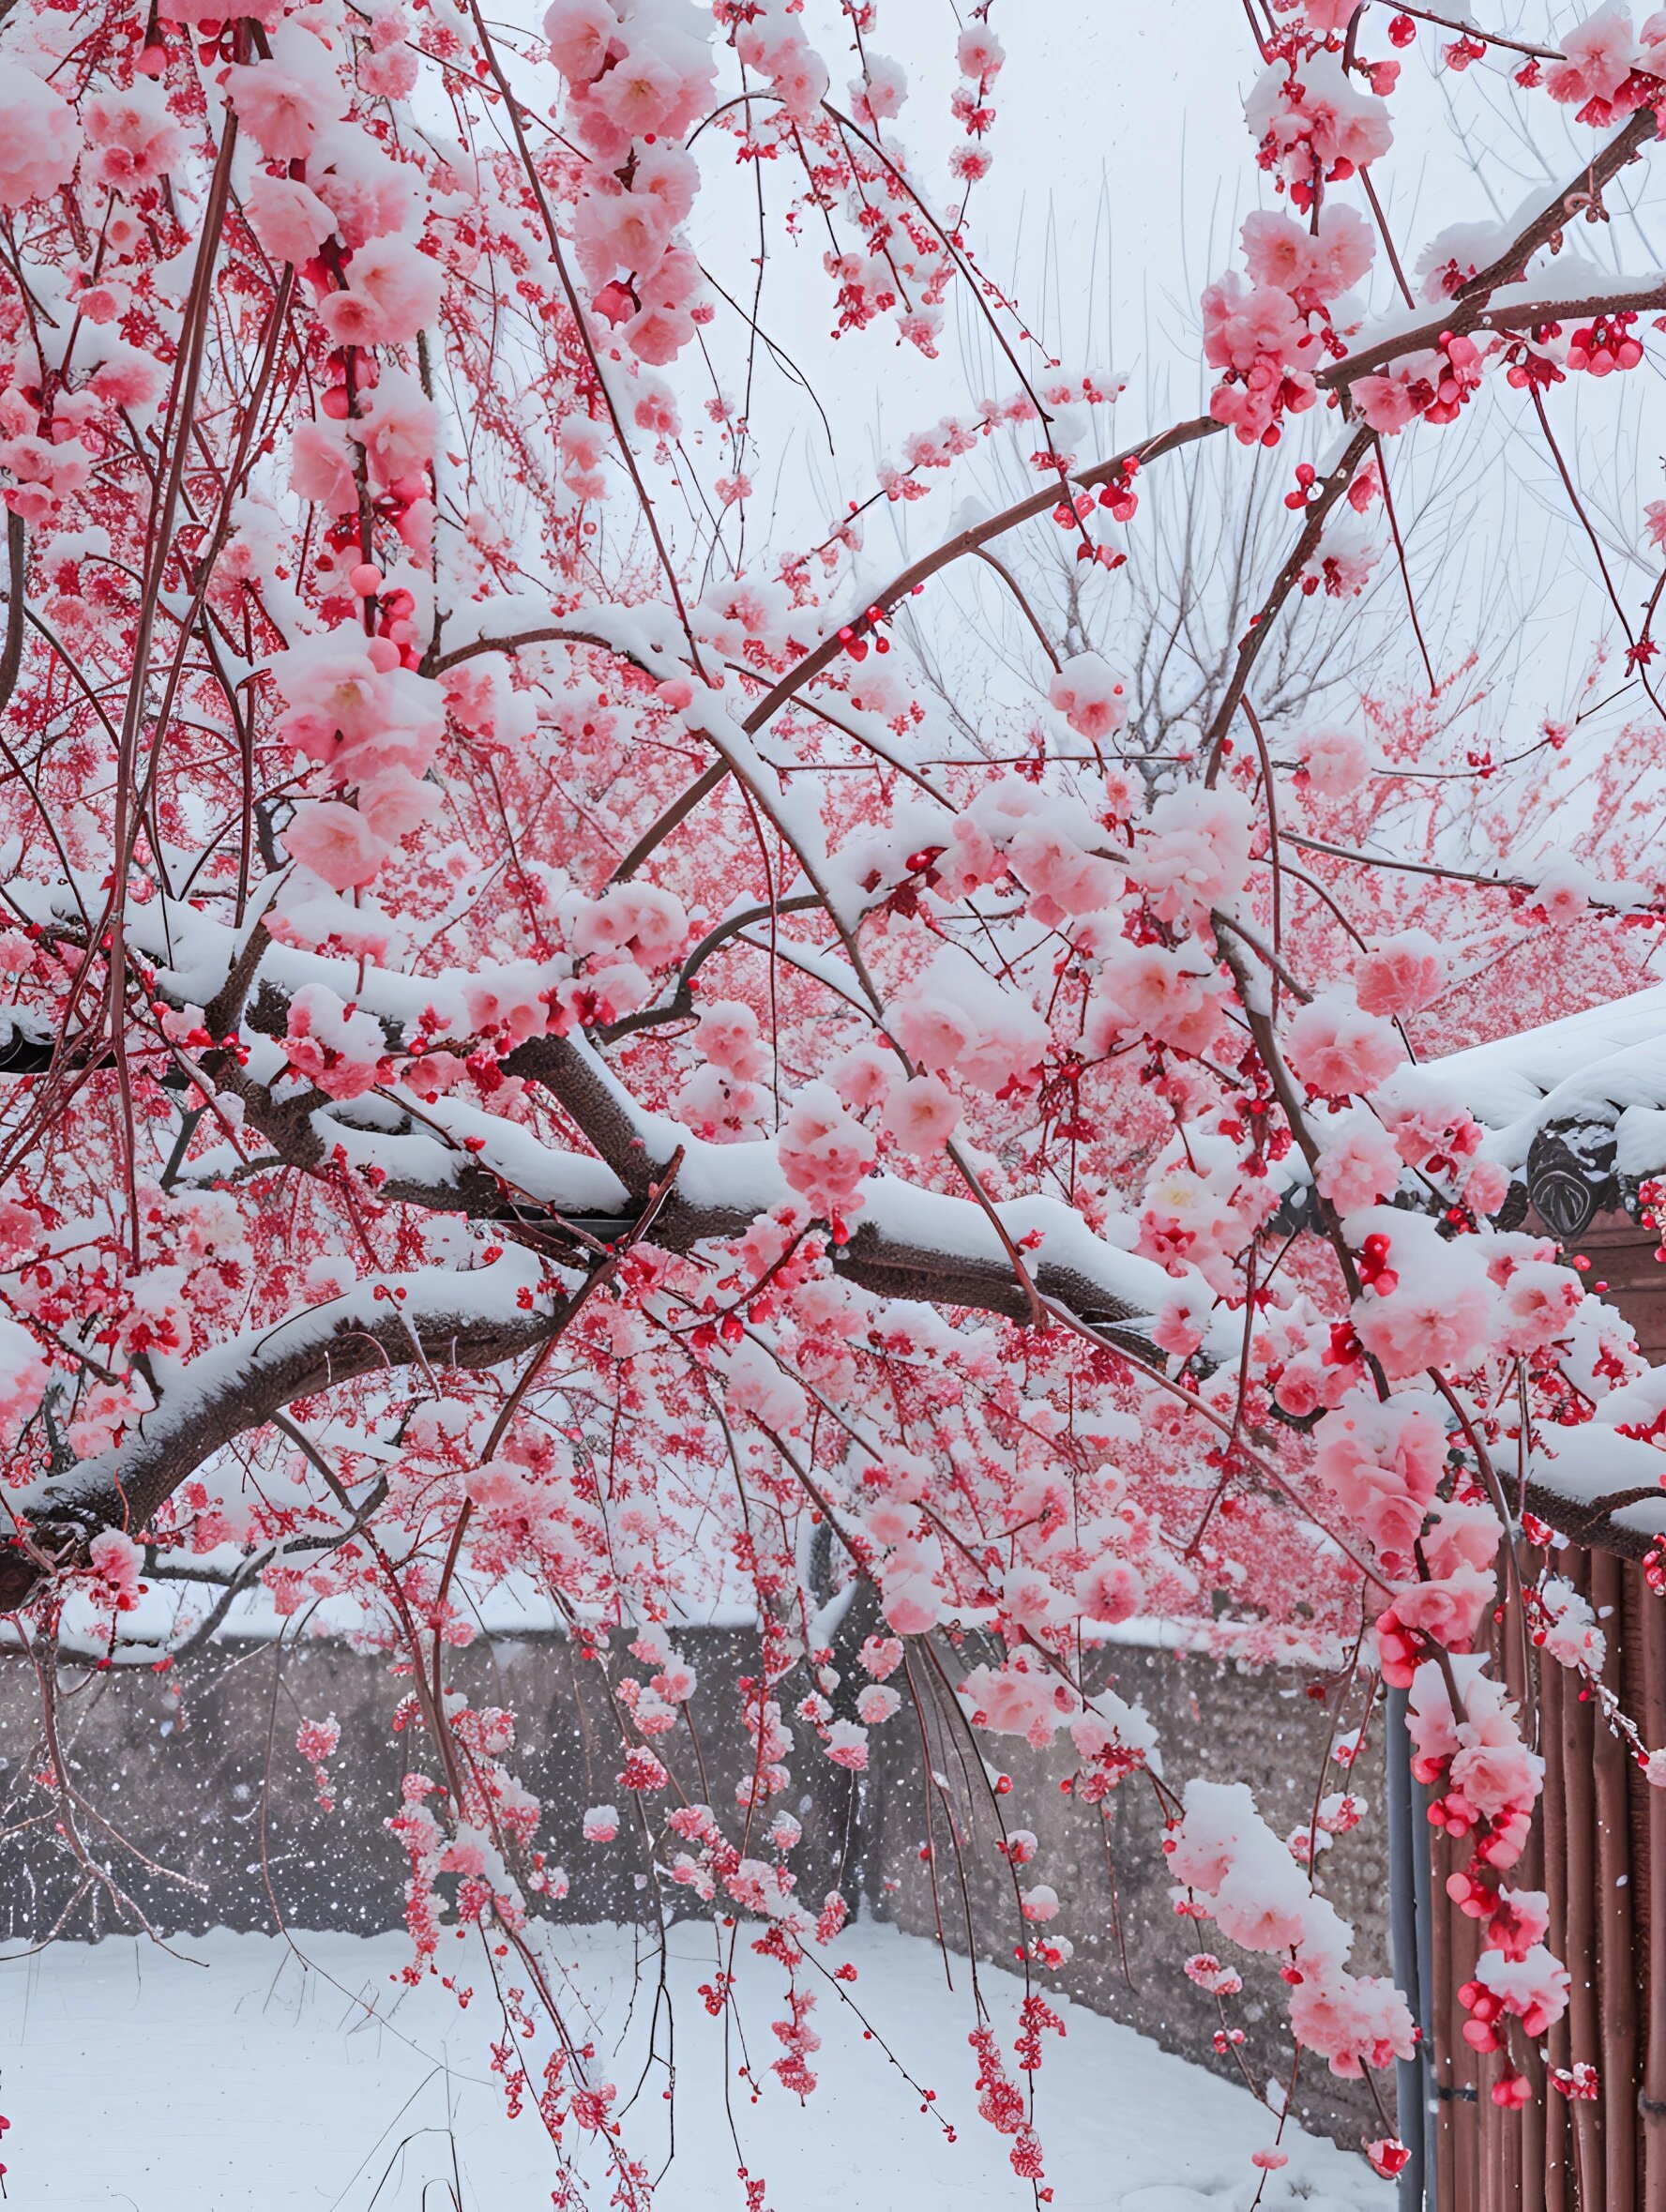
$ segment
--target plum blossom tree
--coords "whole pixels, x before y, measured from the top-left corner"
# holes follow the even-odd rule
[[[1257,715],[1258,671],[1298,609],[1344,629],[1371,569],[1404,555],[1390,481],[1402,440],[1458,437],[1483,402],[1513,406],[1550,445],[1552,387],[1637,368],[1666,285],[1600,268],[1572,244],[1666,117],[1666,21],[1611,7],[1542,48],[1352,0],[1251,0],[1250,147],[1270,198],[1200,304],[1207,411],[1114,441],[1118,378],[1049,358],[972,257],[1006,58],[987,4],[967,15],[936,87],[962,136],[945,176],[914,160],[898,126],[910,92],[868,0],[813,15],[781,0],[561,0],[512,37],[468,0],[160,0],[149,9],[25,0],[0,12],[0,458],[8,519],[0,962],[9,982],[0,1188],[7,1611],[32,1649],[144,1650],[146,1599],[177,1573],[251,1588],[286,1616],[348,1599],[426,1748],[388,1819],[408,1855],[413,1977],[434,1971],[443,1920],[478,1928],[505,2008],[497,2067],[563,2146],[598,2138],[619,2204],[651,2197],[612,2084],[568,2031],[539,1912],[560,1885],[514,1758],[515,1718],[447,1688],[447,1655],[473,1635],[468,1593],[521,1576],[569,1621],[614,1691],[617,1798],[584,1814],[594,1842],[640,1829],[677,1886],[754,1923],[787,1988],[777,2074],[812,2092],[816,1966],[850,1903],[797,1895],[792,1765],[866,1765],[871,1735],[940,1687],[992,1777],[1005,1736],[1058,1746],[1085,1805],[1129,1782],[1159,1794],[1181,1909],[1284,1966],[1295,2039],[1346,2077],[1410,2055],[1413,2019],[1392,1983],[1353,1972],[1318,1851],[1359,1817],[1344,1792],[1287,1844],[1231,1776],[1165,1781],[1144,1715],[1086,1676],[1095,1640],[1141,1609],[1188,1614],[1252,1659],[1342,1655],[1364,1712],[1400,1689],[1441,1825],[1473,1848],[1455,1894],[1487,1938],[1467,2002],[1504,2104],[1528,2095],[1528,2049],[1567,1998],[1539,1896],[1516,1885],[1542,1772],[1487,1648],[1502,1573],[1562,1664],[1589,1670],[1594,1631],[1549,1565],[1556,1439],[1640,1371],[1625,1327],[1508,1212],[1509,1180],[1429,1054],[1640,979],[1666,903],[1637,790],[1659,770],[1653,715],[1595,755],[1568,700],[1529,743],[1495,757],[1464,667],[1295,730]],[[769,174],[784,235],[820,238],[833,333],[934,354],[951,298],[980,317],[1007,370],[998,393],[917,434],[809,547],[762,542],[750,419],[711,380],[721,298],[693,243],[704,163]],[[1189,745],[1130,763],[1128,663],[1048,627],[1004,555],[1039,533],[1107,598],[1141,568],[1141,485],[1174,453],[1225,441],[1290,461],[1282,538]],[[1461,225],[1430,243],[1415,296],[1372,183],[1412,42],[1447,71],[1507,70],[1526,103],[1583,133],[1574,172],[1504,223]],[[1024,709],[946,715],[892,618],[972,559],[1013,594],[1047,663]],[[671,1632],[697,1606],[737,1597],[756,1609],[763,1664],[731,1689],[756,1756],[735,1803],[708,1805],[671,1744],[694,1685]],[[912,498],[998,436],[1021,441],[1032,486],[887,576],[863,557],[866,509]],[[1036,1977],[1068,1957],[1068,1916],[1022,1828],[1004,1838]],[[1040,2189],[1031,2104],[986,2023],[974,2034],[982,2110]],[[1626,631],[1627,676],[1649,690],[1658,586]],[[309,1719],[296,1743],[327,1802],[337,1725]],[[1033,1995],[1016,2061],[1032,2077],[1051,2014]],[[54,1753],[42,1770],[76,1849],[74,1793]],[[1200,1952],[1192,1979],[1221,1997],[1234,1971]]]

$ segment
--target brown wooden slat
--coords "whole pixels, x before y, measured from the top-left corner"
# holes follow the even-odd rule
[[[1607,2212],[1637,2212],[1637,1977],[1630,1884],[1632,1870],[1626,1750],[1621,1740],[1592,1707],[1592,1738],[1597,1828],[1598,1977]],[[1623,1562],[1600,1553],[1590,1560],[1591,1597],[1609,1641],[1603,1678],[1617,1694],[1621,1690],[1624,1649]]]
[[[1459,2038],[1461,2013],[1455,1994],[1460,1979],[1453,1970],[1451,1931],[1452,1907],[1444,1889],[1444,1849],[1431,1829],[1428,1840],[1432,1857],[1431,1905],[1432,1992],[1431,2012],[1434,2041],[1432,2070],[1436,2100],[1433,2156],[1436,2178],[1436,2201],[1444,2211],[1457,2206],[1457,2108],[1454,2098],[1458,2077],[1453,2049]]]
[[[1666,1790],[1653,1790],[1643,1780],[1643,1814],[1648,1822],[1648,1856],[1640,1861],[1649,1935],[1643,1956],[1648,1990],[1643,2063],[1643,2212],[1666,2212]],[[1641,1679],[1636,1709],[1650,1749],[1666,1743],[1666,1612],[1635,1568],[1628,1578],[1643,1590],[1636,1649]]]
[[[1565,1674],[1554,1663],[1542,1670],[1539,1695],[1540,1750],[1547,1763],[1541,1825],[1544,1840],[1544,1888],[1549,1899],[1550,1921],[1547,1942],[1557,1956],[1567,1958],[1567,1819],[1562,1754]],[[1551,2091],[1545,2112],[1545,2212],[1573,2212],[1570,2116],[1566,2099]],[[1566,2069],[1569,2062],[1570,2027],[1566,2015],[1550,2029],[1547,2040],[1550,2068]],[[1451,2195],[1441,2198],[1441,2212],[1462,2212]]]
[[[1576,2064],[1601,2065],[1598,1953],[1596,1812],[1590,1708],[1568,1681],[1562,1699],[1560,1737],[1567,1843],[1565,1957],[1571,1977],[1568,2013],[1571,2057]],[[1578,2098],[1570,2104],[1580,2212],[1595,2212],[1605,2201],[1601,2114],[1598,2102]],[[1573,1553],[1566,1568],[1589,1591],[1588,1561]]]

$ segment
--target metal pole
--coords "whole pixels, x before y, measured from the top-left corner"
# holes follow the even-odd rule
[[[1408,1699],[1404,1689],[1390,1688],[1386,1693],[1385,1762],[1387,1774],[1390,1968],[1415,2020],[1421,2025],[1425,2015],[1424,1982],[1419,1954],[1416,1867],[1420,1845],[1426,1856],[1427,1841],[1416,1833],[1410,1739],[1406,1725]],[[1398,2181],[1398,2212],[1423,2212],[1431,2202],[1427,2183],[1428,2058],[1425,2045],[1411,2060],[1397,2062],[1397,2120],[1401,2140],[1410,2155]]]

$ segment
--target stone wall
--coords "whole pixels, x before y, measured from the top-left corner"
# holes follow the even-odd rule
[[[1185,1978],[1182,1962],[1195,1951],[1215,1949],[1244,1977],[1245,1992],[1227,2005],[1228,2024],[1247,2031],[1239,2055],[1258,2083],[1273,2072],[1287,2081],[1292,2053],[1278,1968],[1219,1943],[1215,1931],[1174,1913],[1154,1793],[1136,1776],[1110,1794],[1101,1808],[1079,1804],[1058,1786],[1069,1765],[1058,1752],[1037,1754],[1018,1738],[996,1738],[1012,1788],[994,1798],[953,1720],[936,1735],[928,1789],[916,1730],[912,1746],[901,1737],[902,1714],[886,1730],[866,1795],[866,1847],[876,1914],[916,1934],[932,1936],[940,1919],[948,1946],[1010,1966],[1024,1933],[1010,1871],[992,1847],[1003,1827],[1033,1830],[1040,1848],[1023,1881],[1044,1880],[1058,1892],[1062,1909],[1051,1927],[1069,1934],[1074,1956],[1051,1978],[1074,1999],[1124,2022],[1184,2056],[1239,2079],[1238,2057],[1212,2047],[1221,2019],[1215,2001]],[[1165,1777],[1177,1788],[1194,1775],[1250,1782],[1263,1815],[1280,1836],[1309,1824],[1329,1730],[1328,1706],[1307,1696],[1310,1677],[1272,1670],[1254,1674],[1187,1653],[1120,1646],[1106,1658],[1120,1695],[1143,1704],[1159,1733]],[[1360,1761],[1353,1784],[1370,1804],[1368,1820],[1322,1856],[1322,1885],[1356,1932],[1349,1965],[1357,1973],[1386,1973],[1386,1867],[1380,1742]],[[1309,2053],[1292,2104],[1302,2124],[1354,2147],[1385,2130],[1367,2087],[1335,2079]],[[1391,2116],[1395,2092],[1391,2072],[1377,2084]],[[1340,1787],[1341,1771],[1332,1764],[1324,1788]]]
[[[383,1826],[424,1737],[388,1728],[401,1689],[384,1663],[328,1643],[213,1645],[173,1672],[66,1670],[58,1720],[71,1781],[91,1809],[80,1820],[83,1845],[159,1930],[327,1928],[371,1932],[401,1924],[405,1859]],[[999,1826],[1034,1829],[1042,1846],[1035,1874],[1057,1888],[1075,1955],[1056,1979],[1071,1994],[1211,2068],[1236,2073],[1237,2058],[1215,2052],[1216,2004],[1184,1978],[1179,1962],[1208,1939],[1170,1904],[1152,1790],[1136,1777],[1107,1799],[1108,1820],[1060,1792],[1061,1761],[1002,1737],[1013,1788],[997,1801],[925,1666],[916,1668],[931,1744],[929,1772],[909,1706],[871,1735],[871,1770],[860,1779],[800,1750],[788,1804],[807,1831],[795,1859],[804,1897],[815,1904],[836,1881],[875,1917],[948,1945],[1010,1965],[1021,1931],[1008,1872],[992,1846]],[[447,1684],[518,1716],[518,1769],[545,1807],[539,1842],[569,1873],[566,1918],[644,1922],[701,1909],[689,1892],[657,1883],[616,1779],[619,1737],[600,1671],[557,1636],[485,1639],[447,1659]],[[1307,1679],[1226,1669],[1197,1656],[1124,1646],[1104,1657],[1123,1693],[1143,1702],[1159,1729],[1172,1781],[1202,1772],[1250,1781],[1267,1818],[1282,1834],[1310,1816],[1327,1710],[1306,1696]],[[25,1785],[41,1756],[39,1692],[29,1662],[8,1654],[0,1674],[0,1937],[38,1939],[53,1925],[84,1941],[126,1923]],[[688,1723],[657,1746],[686,1795],[727,1807],[752,1754],[725,1686],[756,1664],[757,1638],[746,1630],[702,1630],[677,1639],[701,1678]],[[1356,1929],[1356,1969],[1384,1972],[1386,1868],[1374,1821],[1328,1854],[1326,1886]],[[1241,2055],[1257,2079],[1290,2063],[1277,1974],[1239,1958],[1247,1985],[1231,2016],[1249,2032]],[[1356,2145],[1373,2119],[1368,2096],[1316,2068],[1298,2084],[1295,2106],[1304,2123]],[[335,1715],[342,1738],[331,1767],[337,1810],[323,1813],[294,1742],[298,1720]],[[615,1845],[583,1842],[583,1810],[616,1802],[627,1822]],[[1359,1782],[1380,1810],[1379,1766]]]

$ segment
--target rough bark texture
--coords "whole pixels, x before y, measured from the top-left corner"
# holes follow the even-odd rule
[[[98,1528],[111,1524],[142,1529],[180,1484],[234,1438],[263,1424],[294,1401],[378,1371],[413,1364],[419,1356],[437,1370],[490,1368],[529,1351],[558,1326],[547,1303],[512,1321],[481,1318],[463,1310],[449,1317],[409,1320],[391,1303],[386,1318],[367,1325],[355,1319],[322,1340],[310,1333],[292,1348],[283,1347],[281,1328],[268,1332],[275,1348],[248,1361],[235,1389],[187,1400],[175,1418],[159,1420],[147,1436],[142,1429],[122,1451],[114,1476],[107,1482],[80,1468],[52,1482],[33,1521],[34,1542],[51,1555],[73,1555]],[[15,1544],[0,1551],[0,1612],[12,1611],[26,1601],[42,1576],[41,1563]]]

